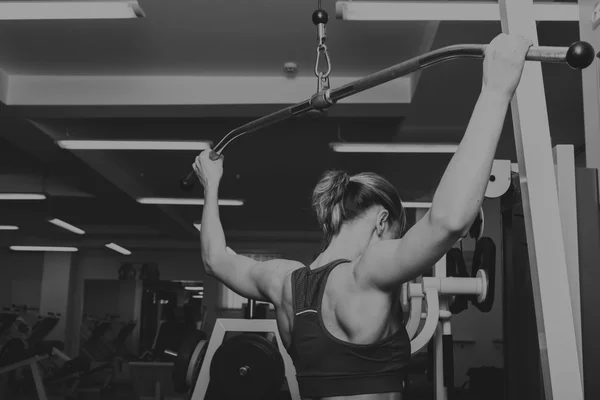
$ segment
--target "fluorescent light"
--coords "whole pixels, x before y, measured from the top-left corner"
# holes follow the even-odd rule
[[[158,198],[148,197],[146,198],[138,198],[137,201],[141,204],[170,205],[204,205],[204,199],[198,198]],[[241,206],[245,203],[243,200],[227,199],[219,199],[218,204],[222,206]]]
[[[193,298],[202,299],[203,297],[203,295],[196,295],[192,296]]]
[[[143,11],[136,1],[126,1],[120,0],[116,1],[105,0],[107,1],[4,1],[0,2],[0,20],[53,20],[102,19],[118,19],[137,18],[144,17]]]
[[[123,141],[101,140],[61,140],[56,142],[62,148],[72,150],[146,150],[169,151],[177,150],[188,151],[199,151],[209,149],[211,145],[211,141],[146,141],[142,140],[136,141]]]
[[[193,224],[196,229],[200,232],[201,230],[201,223],[195,223]]]
[[[186,290],[193,291],[203,290],[203,287],[201,286],[187,286],[183,288]]]
[[[79,250],[75,247],[71,247],[49,246],[10,246],[10,249],[14,251],[48,252],[76,252]]]
[[[432,203],[430,202],[402,202],[403,207],[406,208],[430,208]]]
[[[45,200],[46,198],[47,197],[43,194],[33,193],[0,193],[0,200]]]
[[[19,229],[18,226],[12,225],[0,225],[0,230],[17,230]]]
[[[434,143],[430,144],[426,143],[353,143],[335,142],[330,144],[331,149],[336,152],[359,153],[455,153],[458,147],[458,144],[450,144]]]
[[[170,350],[166,349],[165,351],[164,349],[164,353],[171,356],[176,357],[178,357],[178,354]]]
[[[106,247],[119,253],[125,255],[131,255],[131,251],[128,250],[114,243],[110,243],[105,245]]]
[[[483,2],[479,1],[471,2],[421,1],[422,2],[408,1],[337,1],[336,6],[336,15],[337,19],[360,21],[500,21],[500,8],[497,1],[493,2],[489,1]],[[535,21],[580,21],[579,11],[577,3],[534,3],[533,8]]]
[[[70,231],[77,234],[82,235],[86,233],[81,229],[70,224],[66,222],[56,218],[47,221],[57,226]]]

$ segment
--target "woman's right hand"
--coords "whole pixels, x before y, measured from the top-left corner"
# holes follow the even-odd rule
[[[212,160],[210,157],[212,150],[208,149],[198,155],[193,165],[193,168],[199,180],[205,188],[212,186],[217,186],[219,183],[223,174],[223,158],[222,154],[217,160]]]
[[[519,35],[510,34],[500,34],[486,48],[483,66],[483,88],[488,91],[512,98],[517,87],[520,81],[527,53],[529,49],[533,44],[531,40],[526,39]]]

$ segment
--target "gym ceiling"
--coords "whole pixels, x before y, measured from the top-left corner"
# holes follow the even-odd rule
[[[200,184],[190,193],[180,191],[178,177],[188,172],[197,151],[132,151],[66,150],[56,145],[56,140],[209,140],[214,144],[228,131],[248,121],[311,96],[317,88],[313,73],[317,40],[311,17],[317,1],[229,1],[139,0],[146,18],[118,20],[0,21],[0,192],[47,193],[46,201],[1,201],[0,225],[18,225],[19,231],[0,231],[0,244],[65,245],[98,249],[113,241],[133,251],[138,248],[198,248],[198,232],[193,224],[201,218],[201,206],[185,206],[138,204],[141,197],[180,198],[202,198]],[[332,142],[458,142],[466,127],[481,85],[481,61],[461,60],[445,63],[360,95],[329,110],[326,117],[300,119],[284,122],[236,141],[226,151],[221,198],[244,200],[243,207],[220,207],[223,224],[230,240],[255,240],[279,238],[296,241],[318,241],[319,235],[310,207],[310,192],[323,169],[340,168],[352,172],[368,170],[383,174],[397,185],[405,201],[429,201],[450,158],[449,154],[335,154],[328,145]],[[433,49],[458,43],[487,43],[500,32],[500,22],[356,22],[336,20],[334,0],[322,1],[330,16],[327,31],[332,64],[331,85],[335,87]],[[583,118],[580,74],[563,65],[543,65],[553,144],[571,143],[579,150],[583,144]],[[567,46],[579,39],[577,22],[539,22],[540,45]],[[509,115],[497,157],[516,160]],[[86,235],[77,235],[48,223],[48,218],[58,218],[84,230]],[[283,69],[285,62],[296,62],[299,71],[289,76]]]

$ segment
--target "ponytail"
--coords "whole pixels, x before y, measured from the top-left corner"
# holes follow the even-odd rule
[[[325,247],[329,244],[331,240],[340,230],[345,218],[344,200],[346,195],[347,188],[350,181],[350,177],[346,172],[340,171],[326,171],[323,175],[313,191],[312,201],[319,224],[323,229],[325,236]]]

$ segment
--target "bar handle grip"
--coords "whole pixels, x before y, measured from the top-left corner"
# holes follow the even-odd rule
[[[555,47],[543,46],[531,47],[526,57],[527,61],[538,61],[548,63],[561,63],[566,62],[572,69],[583,69],[589,67],[596,57],[595,51],[592,45],[587,42],[580,41],[574,43],[567,48],[563,47]]]
[[[189,191],[194,188],[195,171],[191,170],[193,171],[190,172],[185,176],[180,179],[180,188],[185,191]],[[214,150],[212,150],[209,155],[209,158],[213,161],[214,161],[218,160],[221,156],[221,154],[220,154]]]
[[[318,93],[313,98],[260,118],[235,129],[229,133],[217,144],[212,151],[219,155],[229,143],[247,133],[282,120],[305,113],[314,109],[322,109],[334,104],[339,100],[413,72],[447,60],[464,57],[471,58],[480,58],[484,56],[487,45],[455,45],[433,51],[391,67],[337,88]],[[548,63],[567,63],[572,69],[583,69],[589,67],[597,56],[592,45],[583,41],[573,43],[570,47],[549,47],[539,46],[530,48],[526,57],[527,61],[538,61]],[[190,172],[180,180],[181,190],[188,191],[194,187],[194,172]]]

